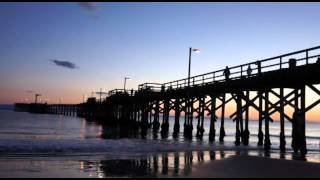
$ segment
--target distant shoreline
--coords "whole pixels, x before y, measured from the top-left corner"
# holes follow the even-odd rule
[[[0,110],[13,110],[14,109],[14,105],[12,104],[0,104]]]

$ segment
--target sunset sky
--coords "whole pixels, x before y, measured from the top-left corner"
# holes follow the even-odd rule
[[[0,3],[0,83],[0,104],[8,104],[20,101],[30,102],[34,100],[34,93],[43,94],[42,98],[54,103],[61,101],[65,103],[80,103],[84,94],[90,95],[92,91],[99,91],[101,87],[105,91],[117,88],[123,88],[124,76],[130,77],[132,81],[127,81],[127,88],[137,89],[138,85],[147,82],[157,82],[161,83],[187,77],[188,59],[188,47],[200,48],[202,53],[193,55],[191,75],[194,75],[221,69],[227,65],[231,66],[311,47],[320,45],[320,26],[317,22],[320,17],[320,3],[79,3],[71,2],[69,3]]]

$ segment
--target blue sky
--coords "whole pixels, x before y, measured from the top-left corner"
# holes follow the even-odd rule
[[[91,4],[95,9],[89,10],[74,2],[68,3],[0,3],[0,20],[1,24],[0,33],[0,103],[11,103],[19,98],[32,97],[26,90],[31,90],[45,94],[54,101],[61,97],[69,102],[82,101],[82,94],[97,91],[101,88],[107,89],[122,88],[124,75],[129,76],[133,79],[127,83],[127,87],[136,89],[139,84],[146,82],[165,82],[186,77],[188,65],[188,50],[190,46],[201,49],[201,54],[193,54],[191,75],[195,75],[221,69],[227,65],[232,66],[289,52],[319,45],[320,33],[320,26],[317,22],[320,18],[320,3],[314,3],[101,3]],[[74,69],[67,69],[52,63],[50,59],[73,62],[80,68]]]

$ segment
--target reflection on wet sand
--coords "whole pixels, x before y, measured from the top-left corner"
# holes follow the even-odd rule
[[[294,154],[274,153],[268,153],[253,151],[193,151],[191,152],[175,152],[155,154],[128,160],[129,159],[114,159],[98,161],[80,161],[80,168],[81,172],[89,172],[89,176],[98,177],[181,177],[190,176],[192,173],[192,166],[212,161],[220,160],[234,155],[267,157],[271,158],[280,159],[301,160],[294,156]]]
[[[183,152],[165,153],[152,155],[144,158],[140,158],[129,160],[119,159],[105,160],[97,162],[91,161],[80,161],[80,170],[83,172],[90,172],[91,176],[104,177],[181,177],[190,175],[192,170],[192,166],[197,164],[225,158],[225,155],[223,151],[217,153],[213,151],[195,151],[193,152]],[[228,156],[233,154],[228,154]]]

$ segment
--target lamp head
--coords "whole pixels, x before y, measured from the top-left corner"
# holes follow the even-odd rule
[[[193,49],[191,50],[198,54],[200,53],[200,49]]]

